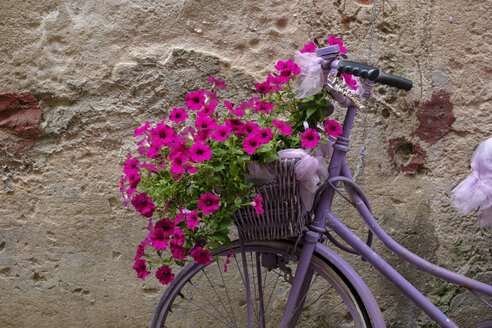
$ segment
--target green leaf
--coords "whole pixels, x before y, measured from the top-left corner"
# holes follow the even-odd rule
[[[307,108],[306,113],[306,119],[308,119],[316,112],[318,108],[314,106],[311,106]]]
[[[216,165],[213,169],[212,168],[213,172],[217,172],[223,170],[225,168],[224,164],[218,164],[220,165]]]

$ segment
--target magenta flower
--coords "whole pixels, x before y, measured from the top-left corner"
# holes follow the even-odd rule
[[[184,260],[186,256],[186,248],[177,245],[171,244],[170,247],[171,252],[173,257],[177,260]]]
[[[259,125],[253,122],[249,122],[249,120],[243,127],[243,128],[242,132],[247,135],[251,135],[257,131],[259,131]]]
[[[226,125],[226,126],[230,127],[233,131],[236,136],[241,137],[242,137],[243,134],[242,131],[245,123],[238,119],[230,119],[225,121]]]
[[[145,217],[149,218],[153,215],[155,208],[155,206],[151,198],[148,197],[146,193],[141,193],[139,194],[134,196],[131,201],[132,204],[135,208],[137,212],[138,212]]]
[[[197,207],[206,215],[213,213],[219,209],[219,204],[220,198],[217,196],[211,193],[207,192],[207,193],[202,194],[199,200],[198,199]]]
[[[179,213],[175,218],[173,222],[174,222],[175,226],[177,225],[185,219],[186,215],[185,211],[188,209],[184,208],[182,209],[181,209]],[[176,229],[178,229],[177,227]]]
[[[248,153],[250,155],[254,153],[258,147],[259,148],[261,145],[260,140],[257,134],[254,134],[244,139],[243,144],[243,148],[247,154]]]
[[[150,274],[150,271],[147,270],[146,261],[142,259],[140,259],[134,262],[133,268],[137,273],[137,277],[143,279],[141,280],[145,280],[146,276]]]
[[[204,105],[210,105],[214,106],[214,110],[218,102],[218,98],[216,93],[211,91],[203,90],[201,90],[203,93],[205,97]]]
[[[200,130],[207,129],[214,129],[217,125],[215,121],[216,120],[212,118],[207,116],[198,116],[195,122],[195,127]]]
[[[210,147],[207,145],[200,143],[195,143],[189,150],[190,155],[191,159],[195,162],[200,163],[205,160],[210,160],[212,152]]]
[[[228,270],[228,266],[227,266],[230,262],[230,258],[232,254],[232,250],[231,248],[226,256],[226,259],[224,265],[224,272],[227,272]]]
[[[260,194],[257,194],[255,198],[253,200],[254,204],[253,206],[256,212],[256,214],[260,214],[264,213],[263,205],[262,202],[263,200]]]
[[[266,113],[268,114],[274,107],[272,103],[264,101],[260,101],[256,103],[255,108],[256,111]]]
[[[125,175],[121,175],[120,184],[120,192],[124,200],[124,205],[125,207],[129,207],[129,199],[128,197],[125,183],[128,182],[128,177]]]
[[[280,72],[280,75],[286,77],[291,77],[292,75],[296,75],[296,76],[300,73],[300,69],[290,58],[287,62],[279,61],[276,66],[275,64],[275,69]]]
[[[347,51],[347,50],[344,46],[343,48],[343,44],[342,40],[334,38],[336,37],[334,36],[330,36],[327,40],[327,42],[329,45],[333,45],[338,44],[340,49],[340,53],[346,53]]]
[[[186,102],[185,104],[189,109],[193,111],[201,109],[201,108],[205,103],[206,98],[203,90],[200,90],[187,94],[186,98]]]
[[[300,53],[311,53],[315,52],[315,44],[313,42],[309,42],[311,43],[306,44],[303,49],[300,50]]]
[[[158,142],[153,142],[147,150],[146,153],[147,157],[152,158],[154,159],[158,157],[162,149],[162,145]]]
[[[132,155],[128,154],[128,158],[126,159],[124,167],[123,172],[126,173],[130,171],[134,171],[137,170],[138,172],[139,162],[137,158],[133,158],[129,157]]]
[[[269,84],[271,88],[271,92],[281,91],[284,88],[280,87],[287,82],[288,82],[289,78],[282,76],[274,76],[270,74],[267,77],[267,81]]]
[[[187,226],[190,230],[194,231],[195,227],[199,225],[199,219],[198,212],[199,211],[195,210],[192,212],[188,213],[187,218]]]
[[[164,218],[156,223],[154,231],[156,229],[162,229],[165,235],[170,236],[174,234],[175,226],[175,225],[172,220],[168,218]]]
[[[138,170],[133,170],[135,171],[127,171],[126,173],[130,187],[131,188],[135,189],[138,185],[141,177]]]
[[[209,264],[212,260],[211,255],[208,250],[202,248],[202,247],[199,246],[195,248],[194,249],[191,253],[192,258],[194,259],[195,263],[200,264]]]
[[[207,104],[203,106],[203,109],[198,112],[198,116],[208,116],[212,115],[215,111],[217,104],[216,102],[208,104]]]
[[[175,134],[174,130],[166,124],[161,124],[160,122],[155,128],[150,130],[150,134],[152,138],[152,140],[163,144],[167,146],[170,146],[174,140]]]
[[[199,130],[194,137],[194,141],[198,143],[206,143],[208,139],[209,139],[213,129],[201,129],[203,130]]]
[[[153,247],[158,250],[163,250],[167,248],[169,239],[169,235],[166,234],[162,228],[156,228],[150,233],[149,238]]]
[[[214,133],[213,132],[211,136],[214,140],[218,141],[222,141],[226,140],[231,132],[232,131],[230,127],[226,126],[218,126]]]
[[[145,122],[145,124],[139,128],[135,129],[134,132],[134,137],[142,135],[146,132],[148,131],[148,127],[150,126],[151,122]]]
[[[166,285],[172,282],[174,278],[174,275],[171,270],[168,266],[163,266],[157,270],[155,274],[156,278],[158,279],[161,284]]]
[[[271,129],[267,128],[266,129],[262,129],[256,132],[257,137],[258,135],[258,140],[260,144],[265,144],[269,142],[272,139],[273,135],[271,131]]]
[[[142,140],[140,140],[137,144],[138,149],[137,150],[140,155],[142,155],[146,154],[149,147],[150,147],[148,135],[145,135]]]
[[[144,246],[141,242],[141,245],[140,243],[137,249],[136,255],[134,259],[136,261],[140,259],[144,254],[145,247]]]
[[[339,123],[333,120],[327,120],[325,123],[325,133],[329,136],[337,137],[342,135],[343,131],[342,128]]]
[[[185,238],[183,233],[181,229],[179,227],[175,227],[174,230],[174,232],[172,236],[173,238],[171,241],[171,245],[183,246],[185,242]]]
[[[292,127],[288,125],[287,125],[283,122],[285,121],[273,120],[272,125],[276,127],[279,130],[281,134],[286,135],[291,135],[292,133]]]
[[[266,94],[271,91],[271,87],[268,81],[264,81],[266,82],[260,83],[255,84],[255,87],[257,91],[261,94]]]
[[[357,81],[351,77],[353,76],[348,74],[342,73],[340,77],[345,81],[348,86],[354,90],[357,90],[358,88]]]
[[[228,101],[224,101],[224,105],[231,113],[231,114],[236,116],[243,117],[245,113],[244,113],[242,109],[238,108],[237,109],[233,108],[233,104],[232,103]]]
[[[213,76],[212,76],[208,78],[207,77],[207,81],[211,83],[212,87],[216,87],[222,89],[226,89],[226,87],[225,82],[219,79],[217,79]]]
[[[315,129],[307,129],[301,136],[301,141],[302,147],[311,149],[318,145],[318,144],[320,140],[319,134],[317,133]]]
[[[170,114],[169,119],[177,124],[184,122],[188,117],[188,115],[185,109],[183,108],[174,108],[172,112]]]

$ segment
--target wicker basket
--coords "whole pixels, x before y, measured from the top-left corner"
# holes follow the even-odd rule
[[[302,203],[299,192],[298,183],[295,178],[294,172],[295,160],[287,160],[275,161],[268,164],[270,171],[275,178],[273,183],[264,184],[254,187],[257,193],[259,193],[263,199],[263,205],[264,213],[259,215],[257,214],[252,206],[246,206],[237,211],[233,216],[240,238],[246,241],[259,240],[275,240],[298,236],[303,230],[309,218],[308,214]]]

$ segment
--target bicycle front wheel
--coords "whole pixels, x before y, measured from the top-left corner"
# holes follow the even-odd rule
[[[178,274],[172,284],[166,289],[155,310],[151,325],[152,328],[210,327],[214,328],[225,327],[248,327],[248,316],[244,264],[245,260],[250,283],[251,314],[249,319],[253,327],[277,327],[280,323],[289,293],[299,254],[302,246],[298,247],[293,257],[291,253],[294,245],[287,241],[257,241],[245,243],[245,253],[242,252],[238,242],[226,247],[218,249],[213,253],[215,260],[207,265],[189,264]],[[289,327],[316,327],[320,328],[337,327],[372,327],[368,314],[361,299],[349,281],[332,265],[324,258],[314,253],[308,270],[313,273],[309,286],[294,312]],[[226,272],[224,272],[226,256],[230,252],[230,257]]]

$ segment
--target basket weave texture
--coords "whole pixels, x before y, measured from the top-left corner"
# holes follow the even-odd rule
[[[256,192],[260,194],[263,199],[263,205],[264,213],[258,215],[252,206],[246,206],[237,211],[233,216],[240,238],[245,241],[262,240],[272,240],[285,239],[291,237],[297,237],[303,230],[308,221],[309,215],[302,203],[299,191],[298,183],[295,178],[294,169],[296,160],[289,159],[270,162],[265,165],[270,165],[269,170],[274,177],[274,182],[257,186],[254,186]]]

